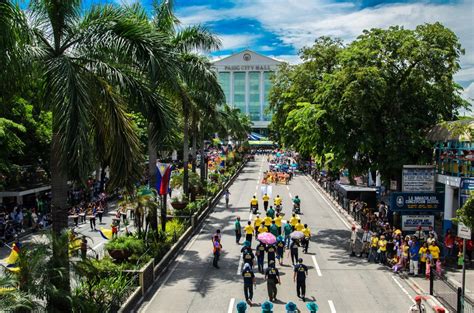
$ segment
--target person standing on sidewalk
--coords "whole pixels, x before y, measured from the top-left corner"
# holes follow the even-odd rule
[[[351,233],[350,244],[351,256],[355,256],[355,249],[357,238],[357,234],[356,227],[354,226],[352,226]]]
[[[228,189],[224,192],[226,207],[227,210],[229,207],[230,193]]]
[[[304,259],[300,258],[298,259],[298,263],[294,268],[294,272],[293,279],[296,284],[297,296],[304,301],[305,301],[306,282],[306,278],[308,274],[308,270],[307,266],[303,264],[303,260]]]
[[[242,228],[240,222],[240,218],[238,215],[234,224],[235,229],[236,243],[239,245],[242,234]]]
[[[369,257],[369,253],[371,238],[371,232],[368,228],[367,225],[364,229],[364,232],[362,236],[362,248],[360,252],[359,257],[363,257],[362,256],[364,253],[367,257],[367,258]]]
[[[417,276],[418,274],[419,266],[418,268],[419,262],[419,255],[420,245],[416,237],[416,236],[412,238],[412,243],[409,249],[410,261],[410,266],[409,275]]]
[[[386,262],[386,256],[387,242],[384,235],[381,235],[380,239],[378,242],[378,260],[379,264],[385,264]]]
[[[277,291],[277,284],[281,284],[279,271],[275,268],[275,262],[271,260],[269,266],[266,270],[265,275],[265,280],[267,281],[267,285],[269,300],[273,302],[274,301],[276,301]]]
[[[256,285],[255,275],[251,268],[249,264],[246,263],[243,268],[242,274],[244,282],[244,293],[246,301],[249,305],[251,305],[253,297],[253,289],[254,285]]]

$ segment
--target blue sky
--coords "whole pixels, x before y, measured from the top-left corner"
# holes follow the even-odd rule
[[[438,21],[455,31],[467,53],[461,59],[462,68],[454,78],[465,88],[464,96],[469,99],[474,99],[474,0],[358,0],[354,1],[344,0],[174,0],[177,14],[184,25],[202,23],[222,37],[223,45],[221,50],[212,56],[225,56],[246,48],[293,63],[298,63],[297,51],[305,46],[311,45],[315,38],[324,35],[336,36],[349,43],[364,30],[375,27],[384,28],[393,25],[401,25],[413,29],[416,25]],[[106,2],[131,3],[138,1],[149,7],[153,0],[85,0],[89,2]]]

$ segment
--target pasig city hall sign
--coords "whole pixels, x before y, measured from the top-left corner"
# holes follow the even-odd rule
[[[271,66],[269,65],[234,65],[230,66],[224,66],[224,70],[229,71],[264,71],[268,70],[269,71],[271,70]]]

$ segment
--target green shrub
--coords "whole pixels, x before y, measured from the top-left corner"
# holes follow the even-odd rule
[[[144,242],[140,239],[132,236],[121,236],[119,237],[114,239],[106,243],[105,248],[108,250],[129,250],[134,254],[142,255],[145,250],[145,246]]]

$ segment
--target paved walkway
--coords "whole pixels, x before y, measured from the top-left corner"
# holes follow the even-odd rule
[[[273,196],[280,195],[283,199],[283,208],[287,218],[291,213],[291,198],[298,194],[302,200],[302,222],[309,224],[314,234],[307,254],[302,255],[304,262],[309,268],[306,297],[319,303],[319,312],[406,312],[411,305],[414,293],[405,282],[380,265],[368,263],[364,260],[350,257],[347,249],[350,236],[350,226],[344,218],[340,216],[306,176],[297,176],[287,185],[273,185]],[[262,172],[269,167],[262,157],[257,157],[255,161],[249,163],[231,187],[230,209],[225,209],[223,199],[206,221],[199,233],[191,240],[178,257],[168,273],[162,277],[141,307],[140,312],[191,312],[195,313],[214,312],[235,312],[235,304],[244,299],[242,278],[240,272],[242,265],[240,253],[241,246],[235,244],[233,223],[236,216],[241,216],[241,222],[244,226],[248,219],[254,218],[249,212],[249,202],[252,195],[256,193],[260,196],[260,184]],[[274,304],[274,312],[284,312],[284,306],[287,301],[294,301],[302,312],[306,312],[305,304],[297,298],[292,269],[285,254],[285,265],[278,267],[282,277],[282,285],[278,287],[278,299]],[[211,236],[217,228],[222,230],[223,254],[218,269],[212,268]],[[266,284],[261,274],[257,274],[257,287],[254,292],[254,301],[257,305],[253,306],[248,312],[260,312],[258,305],[268,299]]]

